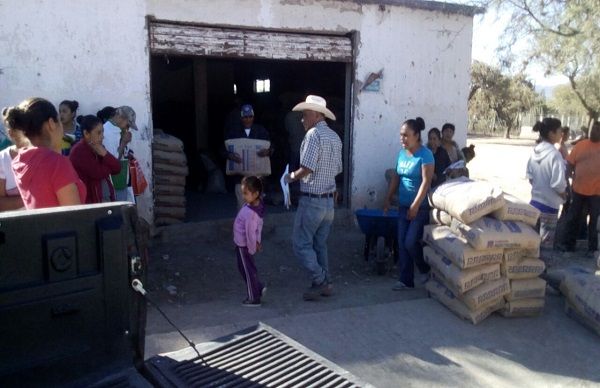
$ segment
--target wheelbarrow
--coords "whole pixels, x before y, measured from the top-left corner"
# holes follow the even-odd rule
[[[397,259],[398,253],[397,234],[398,210],[389,210],[385,213],[380,209],[369,209],[365,208],[356,210],[355,213],[360,230],[365,234],[364,255],[365,260],[374,262],[376,271],[378,275],[384,275]]]

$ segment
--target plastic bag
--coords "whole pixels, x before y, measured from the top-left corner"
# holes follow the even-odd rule
[[[148,184],[140,165],[131,152],[129,155],[129,170],[131,186],[133,191],[134,195],[141,195],[145,191],[148,186]]]

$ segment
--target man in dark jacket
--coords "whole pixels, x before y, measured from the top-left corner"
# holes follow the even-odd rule
[[[246,104],[241,107],[241,125],[234,129],[229,130],[225,136],[225,140],[244,138],[270,141],[270,137],[268,132],[262,125],[254,123],[254,111],[252,105]],[[240,183],[243,176],[235,176],[236,180],[235,191],[238,204],[238,208],[244,204],[241,192],[241,187]],[[230,152],[225,149],[225,158],[236,163],[241,163],[242,159],[240,155],[234,152]],[[257,152],[258,157],[270,157],[273,153],[273,149],[272,145],[268,148],[262,149]]]

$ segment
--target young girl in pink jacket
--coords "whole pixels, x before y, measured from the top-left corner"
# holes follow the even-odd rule
[[[239,271],[247,286],[247,297],[242,303],[243,306],[250,307],[257,307],[261,306],[261,297],[264,296],[266,289],[260,281],[257,272],[253,257],[256,252],[261,250],[261,234],[263,225],[264,209],[264,205],[261,198],[263,189],[262,183],[259,178],[253,176],[243,177],[241,184],[242,194],[245,204],[239,211],[235,219],[233,227],[233,237],[236,248],[236,253]]]

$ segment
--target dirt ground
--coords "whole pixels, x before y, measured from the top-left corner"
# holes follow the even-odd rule
[[[393,269],[383,275],[377,275],[371,262],[365,262],[363,254],[364,236],[355,224],[353,212],[345,209],[337,211],[335,222],[329,240],[330,264],[336,295],[312,304],[302,301],[302,293],[311,284],[308,275],[298,262],[292,252],[290,240],[294,212],[267,215],[263,232],[263,251],[255,256],[260,279],[267,284],[268,292],[260,309],[243,308],[240,303],[245,297],[245,286],[238,272],[231,234],[231,219],[172,226],[161,236],[161,241],[154,241],[149,268],[149,290],[159,303],[178,315],[178,320],[184,327],[213,326],[248,319],[301,314],[335,308],[340,308],[424,297],[424,291],[419,289],[405,293],[392,292],[391,287],[395,280]],[[151,313],[148,325],[149,333],[169,329],[159,320],[155,321]],[[201,307],[199,315],[189,314],[185,311],[190,306]]]
[[[276,317],[299,317],[304,314],[351,307],[372,305],[427,297],[423,287],[401,293],[390,290],[395,280],[395,269],[382,276],[377,275],[371,263],[365,262],[363,256],[364,236],[357,227],[353,212],[347,209],[337,209],[335,222],[329,240],[330,264],[336,295],[316,302],[303,302],[301,296],[310,283],[307,274],[301,267],[292,252],[290,239],[294,213],[290,211],[267,215],[263,232],[263,252],[255,256],[261,279],[268,285],[268,293],[261,308],[245,308],[240,305],[245,296],[245,287],[237,270],[231,232],[232,219],[183,224],[164,228],[152,241],[147,287],[151,295],[182,330],[191,329],[200,334],[194,341],[210,340],[224,334],[221,328],[225,325],[232,329],[249,326],[259,321]],[[484,139],[469,139],[468,143],[476,143],[476,156],[469,166],[472,177],[496,182],[506,191],[529,201],[529,185],[525,178],[525,166],[533,145],[532,141]],[[149,307],[147,330],[147,356],[185,346],[184,341],[160,342],[161,334],[174,331],[160,315]],[[554,254],[558,267],[574,263],[588,267],[594,267],[593,259],[584,257],[585,247],[581,251],[568,255]]]

